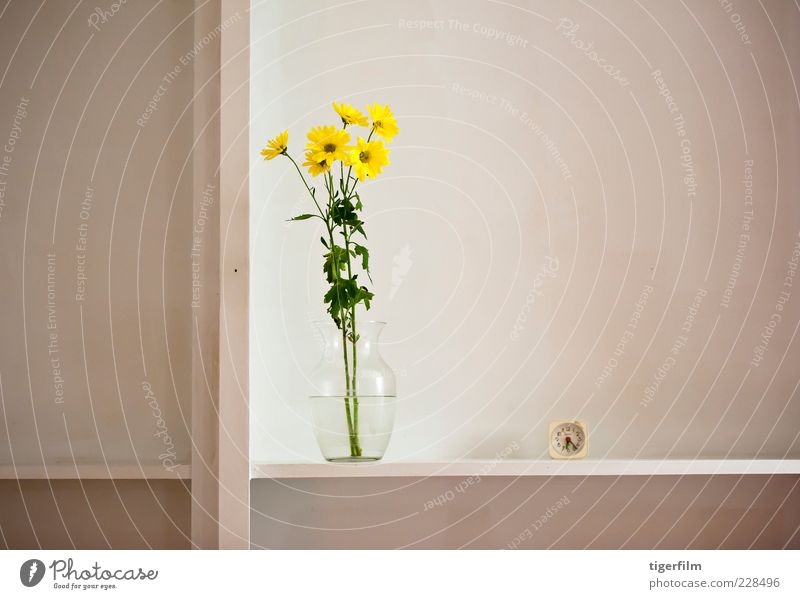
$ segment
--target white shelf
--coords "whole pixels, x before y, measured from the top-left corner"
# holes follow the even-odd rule
[[[138,479],[191,479],[191,466],[183,465],[175,467],[171,472],[167,470],[160,464],[137,465],[133,464],[116,465],[92,464],[56,464],[47,466],[39,465],[0,465],[0,479],[103,479],[107,480]]]
[[[800,474],[800,460],[751,460],[729,459],[681,460],[634,460],[465,460],[454,462],[378,462],[366,464],[298,463],[261,463],[251,464],[251,479],[270,478],[284,479],[293,478],[382,477],[439,477],[500,476],[564,476],[681,475],[752,474]]]

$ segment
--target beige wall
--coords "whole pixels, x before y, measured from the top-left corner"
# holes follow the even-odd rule
[[[281,481],[257,480],[252,483],[252,544],[253,548],[444,549],[464,548],[473,549],[644,549],[789,548],[800,549],[800,488],[797,475],[760,476],[671,476],[519,477],[484,477],[478,482],[464,478],[326,479]]]
[[[64,481],[26,480],[22,481],[4,480],[0,482],[0,532],[0,548],[21,549],[149,549],[189,549],[191,545],[190,520],[191,495],[189,485],[180,481],[160,480],[145,481],[135,480],[76,480]]]
[[[798,382],[800,303],[795,267],[800,248],[800,96],[800,14],[792,1],[490,2],[427,1],[252,3],[251,217],[251,458],[255,461],[320,460],[304,399],[318,351],[308,320],[324,314],[319,234],[310,222],[285,223],[309,204],[289,163],[259,161],[257,154],[268,138],[288,127],[291,149],[299,157],[310,125],[337,122],[329,101],[391,103],[402,131],[393,142],[392,164],[378,180],[362,187],[376,296],[369,317],[387,321],[385,355],[398,374],[401,403],[387,460],[445,460],[492,457],[514,446],[513,458],[545,458],[548,421],[577,417],[589,422],[590,458],[800,458]],[[512,492],[493,498],[505,482],[487,481],[431,515],[421,507],[447,489],[448,480],[426,478],[403,485],[382,481],[254,481],[253,541],[258,547],[504,546],[572,486],[565,480],[528,480],[515,481]],[[568,513],[526,546],[654,547],[667,526],[676,523],[663,546],[797,546],[797,478],[689,478],[587,480]]]
[[[251,152],[253,277],[251,346],[253,411],[251,449],[254,460],[319,458],[308,421],[305,378],[319,356],[308,320],[324,313],[320,250],[313,221],[286,224],[285,219],[307,210],[309,202],[289,162],[258,160],[258,149],[279,130],[290,129],[290,148],[299,156],[310,125],[337,122],[329,101],[390,103],[402,130],[393,142],[392,164],[378,180],[362,187],[376,297],[369,317],[387,321],[385,355],[399,375],[401,405],[388,459],[488,458],[516,441],[520,457],[542,457],[549,420],[577,417],[589,422],[593,458],[800,457],[798,383],[800,299],[790,260],[800,249],[800,144],[800,101],[795,83],[800,59],[800,15],[792,1],[761,2],[732,2],[730,12],[718,2],[565,2],[493,3],[442,1],[254,4]],[[621,75],[610,77],[597,63],[619,68]]]
[[[456,2],[284,3],[255,9],[252,156],[274,132],[290,126],[296,144],[309,124],[332,118],[327,99],[391,101],[402,123],[390,172],[369,191],[368,212],[379,298],[374,316],[390,320],[387,355],[400,374],[403,404],[390,458],[420,459],[489,456],[515,442],[523,449],[513,457],[540,457],[547,419],[577,415],[590,421],[593,457],[797,457],[797,298],[789,296],[761,361],[752,366],[761,334],[775,311],[800,225],[796,209],[799,98],[791,76],[798,64],[797,16],[789,2],[735,5],[749,38],[743,38],[724,7],[713,3],[588,6],[582,3],[532,3],[524,8]],[[13,1],[0,10],[0,48],[8,66],[0,78],[0,256],[1,464],[140,463],[169,468],[190,459],[193,228],[198,225],[203,175],[188,160],[193,137],[194,46],[193,2],[130,2],[91,25],[96,5]],[[448,491],[449,479],[415,480],[413,492],[379,481],[253,482],[254,546],[504,546],[563,496],[571,497],[572,514],[528,546],[651,546],[657,537],[667,546],[797,546],[797,477],[672,478],[603,480],[549,482],[527,479],[498,499],[504,480],[488,481],[466,501],[424,514],[424,503]],[[257,160],[253,174],[252,458],[256,460],[318,458],[306,419],[302,378],[315,359],[307,316],[320,312],[317,257],[308,228],[282,226],[302,200],[296,181]],[[188,546],[189,495],[185,482],[127,481],[0,481],[1,528],[5,547]],[[685,119],[698,186],[684,179],[683,146],[652,72],[660,69]],[[649,402],[641,403],[684,323],[698,288],[706,292],[676,363]],[[601,379],[642,293],[651,286],[642,316],[611,373]],[[591,39],[602,57],[619,66],[627,84],[607,76],[574,45]],[[753,222],[746,217],[745,160],[753,159]],[[320,528],[356,526],[377,517],[364,533],[320,532]],[[559,259],[557,274],[540,279],[548,255]],[[200,271],[207,300],[213,273]],[[216,237],[200,235],[203,256]],[[384,528],[393,513],[406,524]],[[677,521],[674,534],[658,526]],[[743,222],[751,235],[742,248]]]
[[[193,215],[191,146],[193,139],[193,2],[179,0],[126,2],[100,19],[96,10],[111,11],[112,2],[32,2],[13,0],[0,9],[0,55],[4,56],[0,87],[0,140],[14,139],[13,149],[0,151],[9,166],[0,178],[4,195],[0,220],[1,291],[0,296],[0,370],[3,410],[0,414],[0,465],[20,465],[88,463],[146,464],[167,469],[190,463],[192,298],[191,262]],[[89,508],[101,511],[100,526],[118,546],[185,546],[190,503],[188,493],[180,481],[123,481],[116,495],[111,481],[88,481],[85,496],[76,481],[32,482],[24,482],[21,495],[4,482],[2,498],[3,528],[9,546],[36,546],[23,523],[23,499],[34,515],[39,539],[52,546],[71,546],[59,527],[44,535],[41,531],[56,501],[70,515],[66,526],[81,545],[101,546],[99,532],[89,519]],[[131,522],[114,523],[125,506],[134,512],[133,521],[147,530],[139,539]],[[162,526],[167,516],[178,519],[175,526]],[[74,532],[85,525],[90,532]]]
[[[16,105],[25,97],[28,101],[6,179],[5,202],[0,223],[4,276],[0,354],[4,407],[0,462],[30,464],[56,461],[157,463],[168,446],[154,434],[165,428],[174,444],[175,462],[187,463],[190,392],[190,292],[191,171],[180,173],[192,144],[191,71],[180,73],[171,85],[161,79],[194,44],[189,2],[130,2],[97,31],[86,22],[94,7],[80,5],[68,20],[75,3],[47,3],[38,14],[32,2],[10,2],[1,21],[3,56],[14,55],[2,84],[0,112],[5,117],[0,130],[4,139],[12,128]],[[136,125],[161,84],[166,89],[150,119]]]

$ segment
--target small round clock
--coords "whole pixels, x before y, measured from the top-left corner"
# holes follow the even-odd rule
[[[588,443],[588,435],[586,423],[581,421],[559,421],[550,423],[548,439],[550,457],[556,459],[576,459],[585,457],[587,455]]]

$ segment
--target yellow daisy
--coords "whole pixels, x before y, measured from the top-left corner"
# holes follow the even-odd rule
[[[367,108],[370,114],[373,124],[372,126],[374,131],[388,142],[390,142],[394,136],[400,132],[394,116],[388,105],[384,106],[375,103],[372,107],[368,106]]]
[[[359,136],[356,146],[349,151],[347,163],[353,167],[359,180],[363,182],[366,177],[375,178],[381,171],[383,166],[390,164],[388,156],[389,150],[385,148],[383,142],[379,140],[368,142]]]
[[[268,141],[267,147],[261,150],[260,154],[264,157],[265,160],[270,160],[282,154],[286,153],[288,142],[288,130],[281,133],[274,138]]]
[[[331,126],[321,126],[312,128],[308,135],[309,142],[307,148],[310,159],[318,163],[325,161],[329,165],[338,160],[344,160],[350,148],[346,145],[350,140],[350,135],[344,130]]]
[[[336,112],[341,118],[344,124],[349,125],[367,126],[369,123],[368,119],[358,110],[346,103],[338,104],[333,101],[333,107]]]
[[[312,176],[316,176],[323,173],[330,171],[330,166],[325,159],[320,162],[313,160],[310,152],[306,152],[306,162],[304,162],[302,166],[309,167],[309,172]]]

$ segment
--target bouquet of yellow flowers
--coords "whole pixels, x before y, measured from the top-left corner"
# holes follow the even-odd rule
[[[369,252],[364,244],[367,239],[361,214],[363,204],[357,189],[358,183],[378,176],[389,162],[389,149],[385,146],[399,131],[395,118],[389,107],[376,104],[367,107],[370,118],[349,104],[333,102],[333,107],[341,120],[341,127],[326,125],[313,127],[308,133],[303,165],[312,177],[322,176],[326,193],[323,201],[318,193],[316,186],[310,185],[299,165],[288,151],[288,130],[270,140],[261,153],[266,161],[284,155],[295,167],[315,207],[315,211],[293,217],[292,221],[321,219],[327,234],[319,239],[324,247],[323,270],[329,287],[324,296],[327,311],[341,332],[345,374],[347,423],[351,457],[362,456],[358,433],[358,401],[356,385],[356,345],[358,340],[356,307],[361,303],[368,311],[374,295],[358,278],[357,263],[371,281],[369,269]],[[359,134],[353,144],[348,127],[368,127],[366,138]]]

